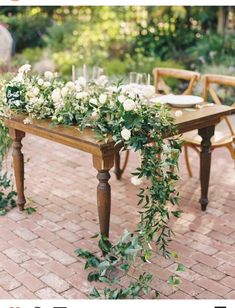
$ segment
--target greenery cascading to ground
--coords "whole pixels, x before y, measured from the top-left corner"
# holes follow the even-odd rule
[[[168,257],[172,255],[168,248],[168,244],[173,234],[168,222],[171,216],[178,217],[181,212],[178,208],[178,193],[175,188],[175,184],[178,178],[177,172],[178,162],[181,146],[181,140],[171,137],[167,139],[163,137],[175,135],[176,131],[170,111],[165,105],[148,103],[149,99],[153,94],[154,89],[150,86],[143,87],[135,85],[110,84],[106,76],[101,76],[96,80],[89,82],[82,77],[75,81],[65,82],[54,74],[47,71],[44,76],[30,75],[31,66],[27,64],[20,68],[18,74],[11,81],[6,83],[1,92],[1,108],[6,117],[19,112],[28,114],[23,123],[28,124],[34,119],[50,118],[53,124],[76,125],[81,130],[89,126],[95,132],[98,139],[107,141],[111,138],[125,149],[132,149],[140,152],[141,164],[133,174],[133,182],[140,185],[138,210],[140,219],[133,233],[126,230],[117,242],[113,244],[105,236],[100,236],[98,243],[104,256],[98,256],[79,247],[76,252],[79,257],[86,259],[85,268],[92,268],[88,275],[88,280],[102,282],[109,285],[102,290],[92,289],[91,297],[118,298],[138,298],[143,292],[147,293],[156,287],[151,286],[152,275],[141,269],[138,278],[131,280],[128,288],[123,288],[118,285],[120,281],[119,275],[114,274],[117,270],[127,274],[131,272],[139,261],[146,265],[157,251],[161,251],[164,257]],[[180,282],[176,276],[172,276],[168,278],[170,284],[176,285]],[[180,264],[176,270],[181,271],[185,268]],[[173,257],[178,256],[173,252]]]

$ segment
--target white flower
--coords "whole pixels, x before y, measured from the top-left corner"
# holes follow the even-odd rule
[[[92,119],[96,120],[94,119],[96,119],[98,114],[97,111],[93,111],[91,115]]]
[[[124,102],[126,98],[125,97],[124,95],[119,95],[118,98],[119,102],[122,103]]]
[[[50,71],[46,71],[44,74],[45,78],[49,80],[51,80],[53,77],[53,73]]]
[[[170,149],[169,145],[165,144],[162,146],[162,150],[166,153],[170,153],[171,151],[171,147]]]
[[[183,114],[181,110],[177,110],[176,112],[175,110],[175,116],[178,117],[182,116],[182,114]]]
[[[51,83],[48,81],[47,80],[44,84],[44,87],[47,88],[51,86]]]
[[[110,86],[108,87],[107,88],[107,89],[110,94],[118,92],[118,88],[115,86]]]
[[[39,88],[35,87],[33,87],[32,91],[35,97],[36,96],[38,95],[40,91],[39,92]]]
[[[76,80],[75,83],[75,88],[77,92],[80,92],[82,89],[80,85]]]
[[[121,131],[121,135],[123,139],[127,141],[128,140],[130,139],[131,135],[131,131],[125,128]]]
[[[104,86],[108,83],[108,79],[105,75],[101,75],[95,82],[96,84],[100,86]]]
[[[66,87],[72,90],[73,89],[75,89],[75,84],[71,81],[70,81],[66,83]]]
[[[62,98],[61,95],[61,90],[58,88],[57,88],[53,90],[51,97],[54,103],[56,103],[60,102]]]
[[[63,121],[63,117],[61,116],[58,117],[58,122],[62,122]]]
[[[25,118],[23,121],[23,123],[27,125],[27,124],[31,124],[32,122],[30,118]]]
[[[102,105],[106,102],[107,96],[106,94],[100,94],[99,99],[99,101]]]
[[[142,179],[137,177],[138,176],[134,176],[131,178],[131,182],[132,184],[137,186],[142,184],[143,180],[142,182]]]
[[[43,79],[39,78],[41,79],[38,79],[38,82],[37,82],[39,86],[42,86],[44,83]]]
[[[123,105],[125,111],[129,111],[134,110],[136,106],[135,102],[131,99],[126,99],[123,104]]]
[[[95,98],[91,98],[89,101],[91,104],[96,105],[97,105],[97,99]]]
[[[88,93],[86,92],[80,92],[76,94],[76,99],[80,99],[84,98],[88,96]]]
[[[137,93],[131,92],[130,91],[129,96],[132,100],[133,99],[135,98],[136,94]]]
[[[150,98],[154,96],[155,92],[155,88],[153,86],[149,85],[147,86],[143,86],[143,90],[142,88],[143,94],[144,96],[149,99]]]
[[[34,94],[32,90],[30,90],[26,92],[26,96],[30,98],[33,98],[34,96]]]
[[[68,87],[66,86],[61,89],[61,93],[62,97],[65,97],[68,93]]]
[[[31,69],[31,65],[29,64],[24,64],[24,65],[20,67],[18,71],[20,74],[24,74],[25,72],[25,74],[29,72]]]
[[[24,78],[23,74],[22,73],[18,73],[14,79],[13,77],[13,81],[16,82],[23,82]]]
[[[83,77],[79,77],[77,81],[77,82],[80,86],[85,87],[86,85],[86,79]]]

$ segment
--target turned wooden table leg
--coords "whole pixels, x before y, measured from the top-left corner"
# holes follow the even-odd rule
[[[108,182],[110,178],[109,170],[112,168],[114,161],[114,156],[112,155],[104,158],[97,156],[93,155],[93,163],[94,167],[98,170],[97,178],[99,182],[97,188],[97,202],[98,212],[100,227],[100,231],[102,235],[109,236],[109,225],[110,221],[111,203],[111,188]]]
[[[115,153],[114,160],[115,160],[114,165],[114,172],[116,176],[117,179],[120,180],[122,175],[121,169],[120,166],[120,154],[118,151]]]
[[[119,180],[122,178],[122,174],[123,174],[126,168],[128,162],[129,156],[130,151],[129,150],[125,150],[127,151],[122,152],[125,157],[122,167],[121,166],[121,156],[120,152],[116,152],[114,158],[114,166],[115,164],[114,172],[118,181]]]
[[[25,134],[24,132],[10,128],[9,132],[10,136],[13,140],[13,152],[12,154],[13,158],[14,170],[15,178],[17,193],[17,202],[16,202],[18,206],[21,211],[24,210],[24,206],[26,202],[26,200],[24,194],[24,157],[22,152],[21,151],[22,145],[21,141]]]
[[[209,180],[210,176],[211,160],[211,138],[214,134],[214,132],[215,126],[208,126],[210,127],[203,128],[198,130],[199,134],[202,138],[201,144],[200,163],[200,173],[201,193],[201,197],[199,201],[200,202],[202,211],[205,211],[207,207],[208,201],[208,196]]]

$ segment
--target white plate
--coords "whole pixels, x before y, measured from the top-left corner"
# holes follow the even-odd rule
[[[184,108],[189,107],[191,107],[198,104],[201,104],[204,100],[202,97],[190,95],[178,95],[168,94],[170,95],[165,95],[157,97],[151,99],[150,102],[155,103],[167,103],[174,107]]]

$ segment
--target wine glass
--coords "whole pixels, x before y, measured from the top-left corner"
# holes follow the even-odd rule
[[[148,85],[146,86],[150,85],[150,74],[143,73],[142,76],[142,84],[144,85]]]
[[[104,70],[101,68],[97,66],[94,66],[92,72],[92,80],[96,80],[97,79],[103,74]]]
[[[131,84],[135,84],[139,82],[137,82],[138,80],[138,73],[136,72],[130,72],[129,77],[129,83]]]

